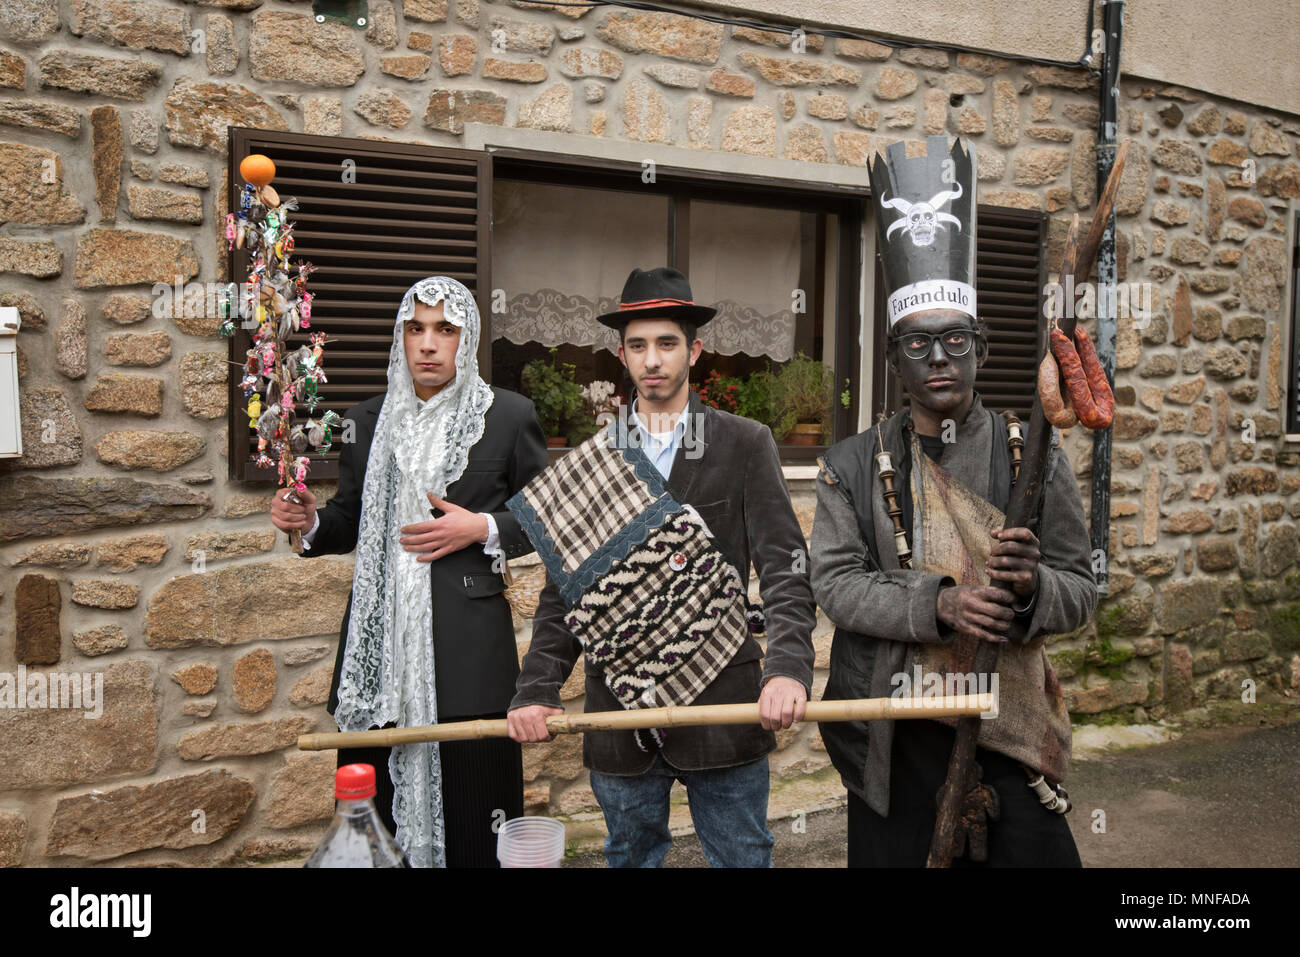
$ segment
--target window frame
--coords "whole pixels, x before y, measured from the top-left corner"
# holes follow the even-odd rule
[[[481,151],[452,147],[370,140],[357,137],[330,136],[242,127],[228,128],[226,202],[223,213],[237,209],[243,183],[238,162],[261,143],[297,147],[318,147],[329,150],[428,158],[432,163],[441,160],[475,164],[476,205],[474,279],[466,284],[472,289],[482,315],[490,313],[491,269],[490,245],[492,161]],[[251,340],[250,332],[237,323],[235,334],[226,341],[229,363],[227,431],[227,475],[233,481],[258,485],[278,483],[277,469],[260,468],[255,464],[254,447],[244,413],[246,404],[238,384]],[[217,255],[226,257],[228,282],[242,283],[247,278],[248,249],[224,249],[224,222],[218,224]],[[339,442],[325,457],[311,456],[310,479],[335,480],[339,477]],[[480,364],[490,360],[490,343],[481,337],[478,352]],[[294,260],[311,259],[300,250],[295,250]],[[324,367],[329,374],[329,350],[327,345]],[[381,383],[377,383],[376,395],[386,391]],[[285,197],[295,195],[290,189]]]
[[[640,188],[643,164],[579,155],[563,155],[517,147],[490,147],[494,179],[633,192],[668,193],[668,265],[689,277],[690,199],[697,199],[838,215],[834,289],[825,289],[825,295],[833,295],[836,333],[832,370],[832,443],[855,434],[861,395],[859,340],[863,319],[859,305],[860,267],[863,257],[861,237],[867,214],[868,188],[810,181],[793,182],[772,177],[733,174],[656,164],[654,187]],[[793,446],[777,444],[783,465],[810,465],[828,446]],[[826,262],[810,261],[806,247],[801,254],[800,283],[823,285]],[[851,401],[848,409],[834,399],[844,378],[850,381]],[[490,314],[484,313],[484,341],[491,341]],[[548,450],[552,461],[568,451],[562,448]]]

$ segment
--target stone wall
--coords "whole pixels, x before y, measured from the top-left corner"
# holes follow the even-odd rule
[[[1283,439],[1291,305],[1285,301],[1289,200],[1300,194],[1300,126],[1294,118],[1253,111],[1181,88],[1125,83],[1122,127],[1131,146],[1118,208],[1121,281],[1151,283],[1158,310],[1146,324],[1122,317],[1118,323],[1110,546],[1110,589],[1092,626],[1052,640],[1052,655],[1076,720],[1109,711],[1108,720],[1159,718],[1217,699],[1251,703],[1272,692],[1293,693],[1300,684],[1300,580],[1297,529],[1300,454]],[[1052,260],[1058,262],[1069,209],[1089,207],[1096,191],[1092,179],[1072,174],[1070,206],[1052,218]],[[1084,432],[1066,438],[1087,504],[1090,494],[1091,441]],[[1089,147],[1090,135],[1076,138],[1071,165]]]
[[[1055,262],[1070,214],[1092,209],[1096,84],[1079,72],[988,57],[811,37],[797,54],[786,37],[656,14],[456,0],[372,0],[369,30],[314,23],[302,1],[0,0],[0,304],[18,306],[24,458],[0,467],[0,670],[99,674],[104,714],[93,721],[72,710],[0,709],[0,864],[259,863],[299,860],[315,843],[331,810],[332,753],[296,753],[297,734],[333,728],[323,709],[351,560],[298,561],[268,525],[269,489],[226,480],[226,347],[209,320],[156,318],[149,293],[152,283],[225,278],[220,242],[227,125],[457,146],[468,121],[762,156],[855,167],[888,142],[944,132],[968,136],[980,151],[980,201],[1050,212]],[[1121,278],[1158,285],[1159,313],[1145,329],[1120,328],[1111,597],[1096,625],[1051,646],[1077,714],[1159,714],[1239,693],[1246,676],[1267,692],[1296,684],[1300,575],[1295,568],[1298,461],[1280,437],[1285,358],[1285,201],[1300,194],[1297,119],[1176,89],[1124,81],[1121,127],[1132,148],[1119,206]],[[526,750],[529,808],[589,821],[594,817],[575,736]],[[773,761],[774,788],[834,780],[814,727],[784,733]],[[806,534],[811,528],[813,489],[803,480],[791,484]],[[1087,496],[1088,438],[1066,439]],[[830,625],[818,625],[817,692],[824,684]],[[566,685],[566,706],[581,708],[579,676]],[[539,574],[521,567],[521,590]]]

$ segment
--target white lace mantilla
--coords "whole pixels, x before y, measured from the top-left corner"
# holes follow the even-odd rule
[[[440,498],[464,471],[470,449],[482,436],[493,393],[479,376],[476,362],[481,320],[472,295],[464,285],[447,277],[429,277],[407,290],[397,314],[388,370],[388,388],[368,457],[354,572],[353,599],[335,717],[341,731],[359,731],[393,722],[399,727],[435,724],[437,717],[432,629],[433,614],[430,569],[399,544],[401,527],[430,519],[429,491]],[[436,742],[394,746],[389,764],[394,790],[393,815],[397,830],[394,836],[413,867],[445,866],[445,843],[439,750]],[[443,302],[445,319],[461,327],[454,380],[425,403],[418,400],[406,361],[403,325],[414,314],[415,300],[431,305]]]

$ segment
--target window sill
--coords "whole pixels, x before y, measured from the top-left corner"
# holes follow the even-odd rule
[[[818,474],[818,467],[814,465],[783,465],[782,470],[783,476],[787,481],[796,480],[815,480]]]

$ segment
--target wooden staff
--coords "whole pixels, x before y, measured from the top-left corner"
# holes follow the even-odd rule
[[[939,807],[926,867],[949,867],[956,851],[956,831],[964,799],[972,786],[974,760],[980,721],[967,718],[958,722],[946,779],[939,793]],[[1045,468],[1051,444],[1052,429],[1045,417],[1035,389],[1035,397],[1019,476],[1011,491],[1004,528],[1025,527],[1036,513],[1045,475]],[[1101,194],[1087,237],[1079,242],[1079,216],[1075,215],[1066,242],[1060,275],[1063,284],[1067,276],[1087,278],[1091,270],[1103,230],[1112,213],[1129,144],[1124,143],[1117,152],[1113,167]],[[987,674],[996,667],[1001,646],[982,641],[976,653],[972,669],[975,674]],[[1058,327],[1068,336],[1072,336],[1076,322],[1071,310],[1065,309],[1066,315],[1058,320]]]
[[[709,725],[759,724],[761,719],[758,703],[653,708],[579,714],[563,714],[546,717],[547,729],[553,734]],[[807,702],[804,721],[832,722],[976,716],[997,706],[991,693],[930,698],[916,697],[859,699]],[[420,742],[470,740],[508,736],[506,719],[477,720],[436,725],[351,732],[305,734],[298,738],[298,749],[311,751],[338,748],[383,747]]]

